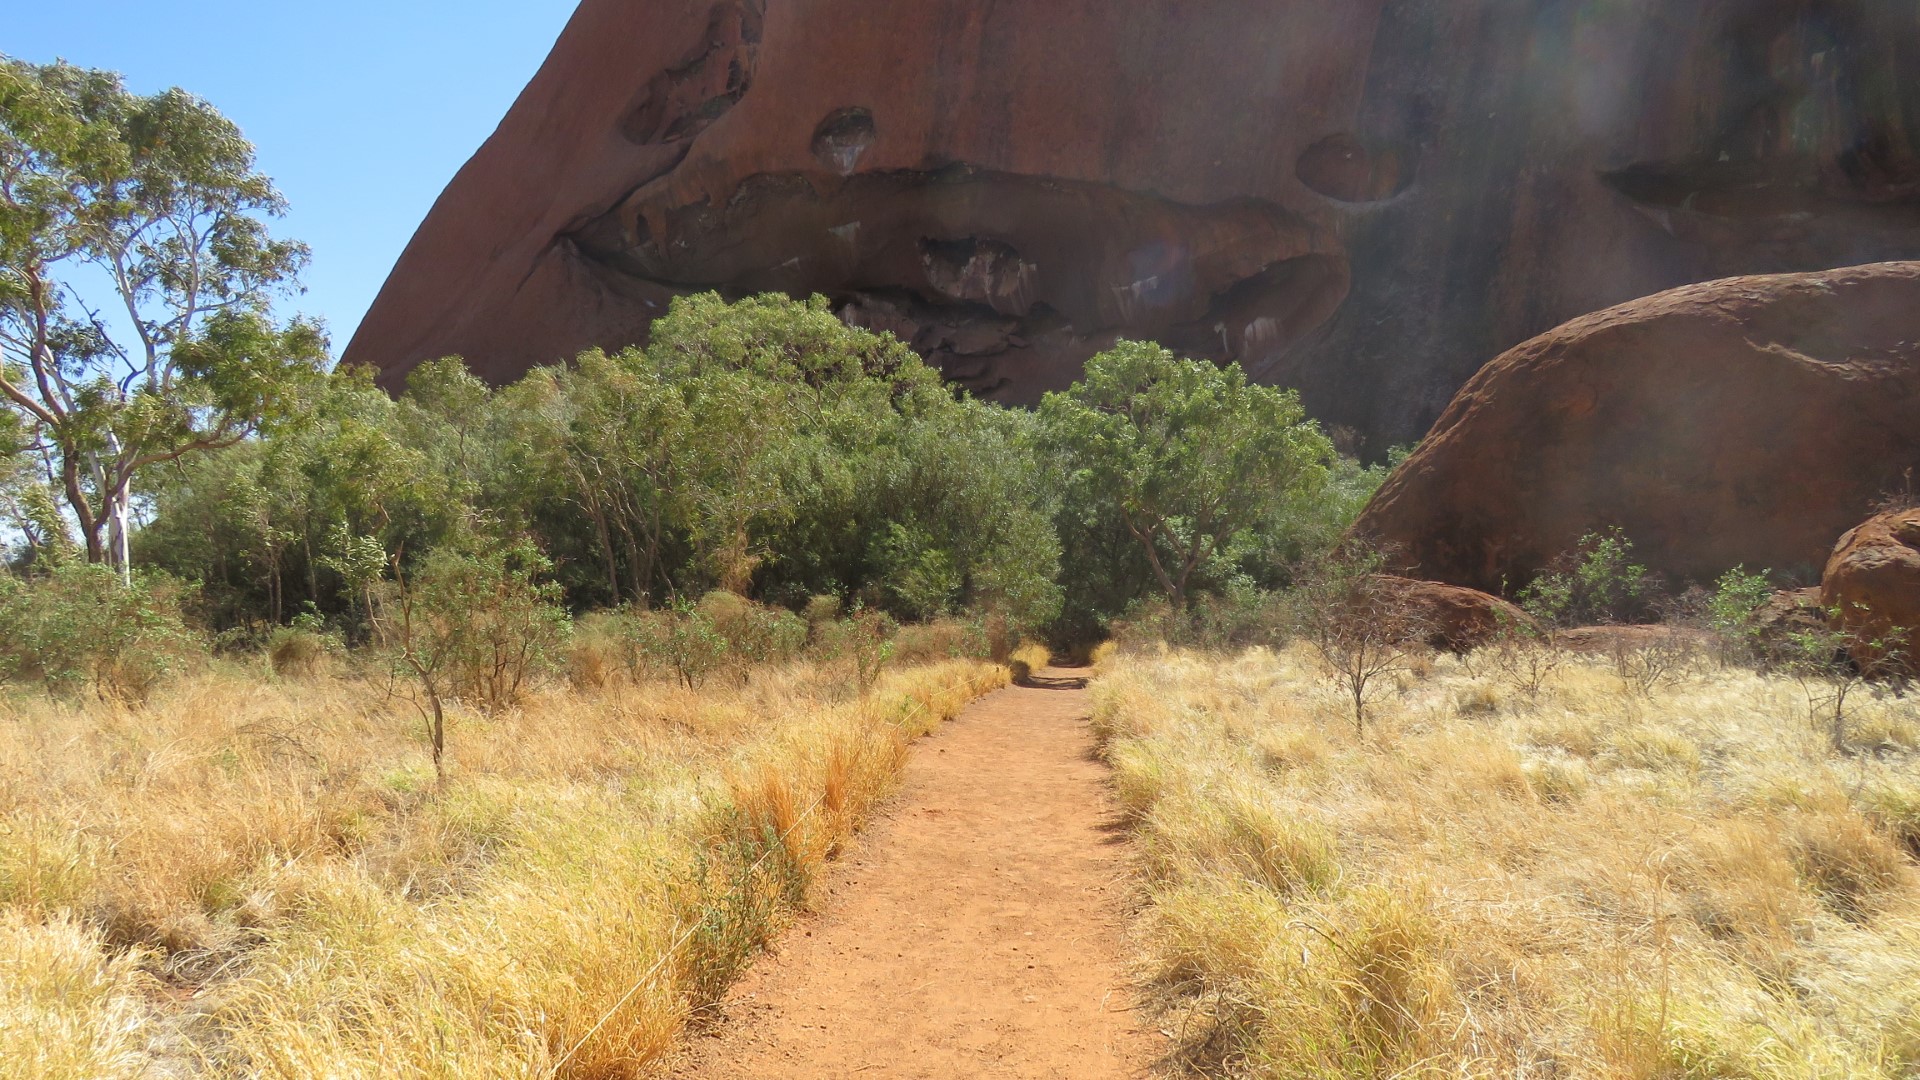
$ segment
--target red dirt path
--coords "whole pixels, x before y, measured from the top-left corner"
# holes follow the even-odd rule
[[[727,1001],[724,1022],[671,1075],[689,1080],[825,1080],[859,1076],[895,1080],[1118,1078],[1146,1076],[1160,1043],[1132,1006],[1121,967],[1128,850],[1086,724],[1088,694],[1070,687],[1073,673],[1050,669],[1036,681],[1049,688],[1013,688],[988,696],[917,747],[892,813],[870,829],[834,871],[821,914],[790,930],[777,954],[763,958]]]

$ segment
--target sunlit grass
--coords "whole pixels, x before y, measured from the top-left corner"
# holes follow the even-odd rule
[[[144,1075],[151,1062],[142,1034],[150,1013],[146,997],[152,981],[140,971],[143,955],[133,951],[108,956],[96,934],[66,919],[44,921],[13,911],[0,914],[0,1062],[7,1077],[28,1080],[87,1077],[99,1080],[125,1080]]]
[[[224,666],[186,682],[146,710],[9,697],[0,722],[0,1057],[46,1079],[173,1074],[244,1077],[620,1077],[642,1075],[807,899],[814,875],[895,786],[910,742],[1009,677],[1000,666],[954,661],[891,671],[863,698],[842,670],[802,664],[714,680],[696,693],[666,682],[544,692],[499,718],[458,711],[449,733],[449,782],[437,785],[414,717],[377,677],[274,678],[257,667]]]
[[[1737,670],[1703,669],[1649,695],[1629,695],[1608,665],[1571,661],[1534,695],[1514,688],[1488,663],[1445,659],[1406,679],[1363,739],[1307,653],[1254,651],[1233,660],[1167,653],[1106,658],[1095,721],[1145,852],[1147,902],[1138,937],[1140,969],[1189,1068],[1258,1077],[1910,1077],[1920,1065],[1920,886],[1910,853],[1920,814],[1920,762],[1882,736],[1920,722],[1915,701],[1863,696],[1851,752],[1836,755],[1796,683]]]

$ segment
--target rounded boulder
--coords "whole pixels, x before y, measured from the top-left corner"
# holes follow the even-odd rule
[[[1920,642],[1920,508],[1879,514],[1842,537],[1826,567],[1822,588],[1822,604],[1833,616],[1856,663],[1870,674],[1912,674],[1920,670],[1914,647]]]
[[[1522,586],[1588,534],[1618,527],[1636,544],[1635,557],[1673,584],[1710,582],[1734,566],[1813,576],[1826,560],[1833,541],[1920,465],[1920,262],[1900,262],[1813,273],[1727,279],[1673,290],[1578,319],[1497,357],[1457,395],[1422,445],[1391,477],[1360,518],[1356,531],[1400,551],[1415,575],[1492,592]]]

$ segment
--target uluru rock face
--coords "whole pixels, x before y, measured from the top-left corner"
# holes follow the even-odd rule
[[[829,294],[851,321],[897,333],[974,390],[1019,403],[1072,381],[1086,357],[1121,336],[1155,338],[1192,355],[1243,361],[1256,378],[1299,386],[1322,419],[1366,434],[1375,448],[1418,436],[1486,357],[1575,316],[1680,284],[1741,273],[1812,269],[1920,254],[1920,8],[1893,0],[1140,0],[988,4],[954,0],[585,0],[543,70],[423,224],[344,357],[398,379],[423,359],[457,353],[495,381],[591,347],[637,343],[674,294],[710,288]]]
[[[1920,674],[1920,585],[1920,508],[1879,514],[1841,538],[1825,570],[1821,596],[1821,605],[1834,614],[1838,627],[1844,631],[1854,660],[1868,673]]]
[[[1636,558],[1675,583],[1711,580],[1732,567],[1817,576],[1838,538],[1920,470],[1920,262],[1881,264],[1824,273],[1738,278],[1690,286],[1575,320],[1494,360],[1459,393],[1421,447],[1395,472],[1355,527],[1388,543],[1424,577],[1497,592],[1523,585],[1587,533],[1618,525],[1636,544]]]

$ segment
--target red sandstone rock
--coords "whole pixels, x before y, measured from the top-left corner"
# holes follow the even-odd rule
[[[1466,653],[1493,642],[1503,633],[1535,627],[1535,621],[1520,608],[1502,599],[1479,591],[1433,582],[1386,576],[1384,580],[1429,632],[1427,643],[1430,647],[1457,653]]]
[[[1828,611],[1824,605],[1820,587],[1776,592],[1754,617],[1756,643],[1763,657],[1791,656],[1796,650],[1793,645],[1796,635],[1819,634],[1831,629]]]
[[[856,321],[897,332],[970,388],[1023,402],[1073,379],[1085,357],[1121,336],[1156,338],[1191,355],[1242,361],[1256,378],[1298,386],[1321,418],[1375,436],[1375,449],[1416,437],[1488,355],[1582,313],[1691,281],[1765,269],[1814,269],[1910,254],[1920,201],[1920,82],[1906,76],[1920,55],[1920,17],[1905,3],[1821,5],[1816,19],[1802,0],[1626,0],[1610,4],[1265,0],[1063,0],[1002,5],[953,0],[585,0],[541,72],[423,223],[346,353],[347,362],[377,366],[391,386],[422,360],[456,353],[496,382],[598,346],[637,343],[674,294],[705,288],[826,293]]]
[[[1520,586],[1587,533],[1617,525],[1636,543],[1636,558],[1675,584],[1710,581],[1732,567],[1809,573],[1824,563],[1833,541],[1920,462],[1920,264],[1898,262],[1817,274],[1731,279],[1672,291],[1577,320],[1495,359],[1463,389],[1417,452],[1393,475],[1361,517],[1357,529],[1399,549],[1421,576],[1489,590]]]
[[[1862,669],[1874,674],[1920,672],[1920,594],[1920,508],[1878,515],[1842,537],[1826,567],[1821,596],[1822,605],[1835,614],[1837,627],[1845,633],[1851,654]]]
[[[1685,653],[1703,653],[1713,646],[1713,637],[1709,632],[1693,628],[1656,624],[1652,625],[1609,625],[1574,628],[1555,632],[1552,638],[1553,646],[1572,652],[1604,656],[1629,655],[1648,650],[1666,650]]]

